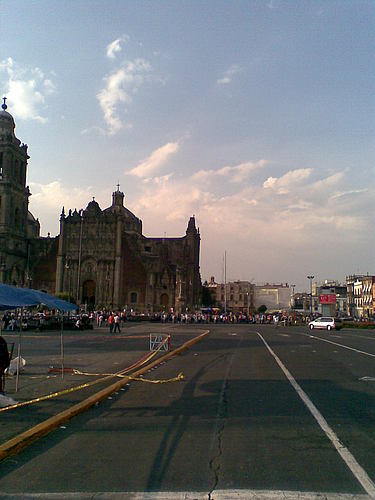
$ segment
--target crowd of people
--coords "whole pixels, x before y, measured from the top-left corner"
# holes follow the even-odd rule
[[[108,328],[110,333],[120,333],[122,327],[125,322],[147,321],[164,323],[183,324],[238,324],[242,323],[253,324],[270,324],[287,326],[304,323],[304,318],[293,312],[281,312],[270,314],[262,313],[252,313],[234,312],[204,311],[177,313],[172,310],[167,312],[163,311],[155,313],[138,313],[132,310],[113,311],[104,309],[90,312],[82,311],[76,315],[64,316],[64,328],[70,329],[83,330],[97,328]],[[25,310],[16,312],[6,312],[2,317],[2,329],[8,331],[18,331],[21,327],[25,330],[29,328],[52,329],[61,325],[61,317],[53,311],[35,312]]]
[[[254,313],[248,315],[244,313],[222,312],[213,313],[205,312],[194,312],[176,313],[172,311],[168,312],[160,312],[151,314],[130,312],[125,310],[120,312],[109,312],[104,310],[92,313],[95,318],[97,327],[109,327],[110,332],[121,331],[121,324],[128,321],[138,321],[147,320],[155,322],[179,324],[206,324],[210,323],[215,324],[221,323],[226,324],[231,324],[246,323],[257,324],[292,325],[298,322],[303,322],[303,318],[298,317],[294,314],[283,313],[265,314]]]

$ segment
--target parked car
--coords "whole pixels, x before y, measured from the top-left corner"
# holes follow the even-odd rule
[[[309,326],[310,330],[317,329],[325,329],[329,331],[333,329],[339,330],[342,326],[342,322],[340,319],[331,317],[320,317],[310,322],[309,321]]]

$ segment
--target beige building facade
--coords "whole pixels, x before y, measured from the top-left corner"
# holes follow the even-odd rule
[[[238,280],[238,281],[229,282],[225,284],[217,284],[216,289],[216,305],[224,311],[225,310],[233,312],[252,313],[254,310],[254,285],[248,281],[242,281]]]

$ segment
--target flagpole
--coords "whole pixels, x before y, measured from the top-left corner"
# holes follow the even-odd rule
[[[225,305],[224,310],[226,315],[227,311],[227,295],[226,274],[226,250],[224,253],[224,278],[225,290],[224,288],[225,293],[224,295],[225,301]]]

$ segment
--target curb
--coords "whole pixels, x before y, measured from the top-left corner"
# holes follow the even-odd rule
[[[119,390],[128,383],[128,378],[116,382],[104,389],[66,410],[50,418],[0,445],[0,462],[6,458],[17,453],[30,444],[39,438],[49,433],[60,425],[93,406]],[[137,377],[163,362],[168,360],[174,356],[183,352],[200,341],[210,333],[207,329],[204,333],[188,341],[178,348],[173,351],[168,353],[145,367],[131,374],[132,377]]]

